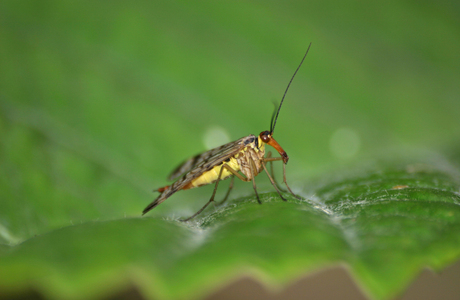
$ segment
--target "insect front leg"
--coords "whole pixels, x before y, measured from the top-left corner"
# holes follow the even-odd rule
[[[264,169],[267,174],[268,177],[275,189],[278,193],[280,197],[283,201],[287,201],[281,194],[280,190],[278,189],[277,185],[274,181],[274,180],[270,175],[265,165],[265,163],[262,163],[262,165]]]
[[[283,192],[286,192],[278,183],[275,177],[275,175],[273,165],[273,161],[270,161],[270,167],[271,175],[278,189]],[[271,151],[268,151],[266,159],[267,158],[271,158]],[[265,161],[264,159],[264,161],[265,165],[268,161]]]
[[[285,169],[286,164],[283,163],[283,178],[284,182],[290,193],[298,199],[301,200],[301,197],[294,194],[287,183],[286,178],[286,167]]]
[[[210,203],[214,201],[214,199],[217,189],[218,185],[221,180],[222,174],[224,168],[226,169],[241,180],[246,182],[250,180],[249,178],[244,177],[228,165],[224,164],[221,169],[220,169],[218,178],[217,178],[213,193],[209,201],[198,211],[195,214],[188,218],[179,221],[185,222],[188,221],[192,219],[201,213]],[[226,197],[228,196],[227,194]]]
[[[292,191],[287,183],[286,178],[286,170],[285,165],[287,165],[283,163],[283,181],[287,188],[290,193],[295,197],[300,200],[301,200],[301,198],[292,192]],[[266,162],[280,161],[284,160],[280,157],[266,157],[268,158],[264,158],[263,161],[264,163]],[[267,171],[264,164],[263,165],[265,170],[269,176],[270,179],[270,176]],[[273,182],[272,183],[273,185]],[[276,186],[275,187],[276,189]]]

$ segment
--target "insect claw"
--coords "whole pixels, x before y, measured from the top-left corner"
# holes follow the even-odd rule
[[[178,221],[183,222],[187,222],[195,217],[197,214],[195,214],[190,217],[183,219],[178,219]]]
[[[257,191],[255,187],[255,185],[254,185],[254,189],[258,203],[261,204],[262,204],[262,203],[260,199]],[[254,183],[254,181],[252,182]]]

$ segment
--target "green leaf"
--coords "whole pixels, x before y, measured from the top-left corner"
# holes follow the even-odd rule
[[[459,187],[458,180],[446,171],[427,164],[410,164],[378,171],[329,182],[308,191],[314,195],[300,201],[290,196],[288,202],[282,202],[275,193],[261,194],[262,205],[258,205],[255,197],[241,198],[216,209],[210,209],[196,220],[188,223],[154,217],[132,218],[80,224],[61,228],[30,239],[9,249],[4,248],[0,263],[3,276],[0,285],[3,291],[21,290],[30,286],[53,298],[84,298],[116,292],[132,283],[148,295],[162,299],[181,299],[197,297],[235,277],[249,273],[273,288],[280,288],[304,273],[339,263],[346,263],[361,286],[375,299],[389,299],[402,291],[425,266],[439,270],[460,257],[460,196],[457,191]]]

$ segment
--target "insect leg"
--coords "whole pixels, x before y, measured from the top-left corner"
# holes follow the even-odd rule
[[[228,165],[224,164],[220,170],[218,178],[217,178],[213,193],[209,201],[198,211],[195,214],[188,218],[179,221],[185,222],[190,220],[200,214],[210,203],[214,201],[214,199],[217,189],[218,185],[221,180],[222,173],[224,168],[231,172],[233,175],[237,176],[240,180],[245,181],[249,181],[250,179],[244,177]]]
[[[227,192],[225,196],[221,201],[216,204],[218,205],[222,205],[227,199],[230,193],[233,188],[234,182],[234,176],[232,176],[231,179],[231,181]]]
[[[292,191],[287,183],[286,178],[286,170],[285,165],[287,165],[283,163],[283,181],[288,189],[289,192],[295,197],[300,200],[301,200],[301,198],[292,192]],[[268,157],[263,159],[264,163],[265,162],[282,161],[283,159],[280,157]],[[267,173],[268,175],[268,172]]]
[[[287,165],[283,163],[283,176],[284,182],[290,193],[296,197],[297,199],[301,200],[301,197],[298,196],[294,194],[288,185],[286,179],[286,170],[285,165]]]
[[[269,179],[274,187],[278,193],[280,197],[283,201],[287,201],[281,194],[280,190],[278,189],[277,185],[274,181],[274,180],[270,175],[265,165],[265,163],[262,164],[262,165],[264,169],[267,174]]]
[[[262,203],[260,199],[258,194],[256,185],[255,180],[255,176],[256,176],[255,172],[256,168],[254,160],[250,157],[248,157],[250,169],[252,176],[253,188],[255,192],[257,199],[259,203],[259,204],[263,204]],[[264,165],[263,162],[262,165]]]
[[[283,192],[286,192],[278,183],[275,177],[275,175],[273,165],[273,161],[270,161],[270,167],[271,175],[278,189]],[[267,158],[271,158],[271,151],[268,151],[266,159]],[[267,161],[264,161],[264,163],[267,163]]]

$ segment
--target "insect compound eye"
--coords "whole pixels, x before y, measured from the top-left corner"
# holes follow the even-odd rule
[[[260,135],[261,140],[265,143],[268,143],[270,140],[269,131],[263,131],[265,132],[261,132]]]

